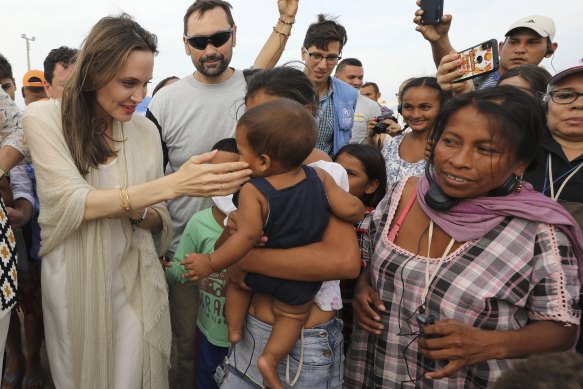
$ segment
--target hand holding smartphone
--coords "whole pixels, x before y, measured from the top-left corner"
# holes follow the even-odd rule
[[[461,68],[464,71],[462,76],[452,81],[453,83],[462,82],[475,77],[488,74],[498,70],[499,65],[498,44],[495,38],[487,41],[459,52],[460,57],[462,61]]]
[[[441,24],[441,19],[443,15],[443,8],[444,0],[421,0],[420,8],[424,11],[421,20],[421,25],[434,25]]]
[[[425,335],[423,330],[425,326],[427,326],[435,324],[435,317],[432,315],[422,314],[418,314],[416,317],[417,322],[419,326],[419,336],[421,337],[425,337],[430,338]]]

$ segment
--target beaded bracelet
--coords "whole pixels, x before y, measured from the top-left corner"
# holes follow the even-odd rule
[[[143,214],[141,215],[139,219],[131,219],[130,217],[131,224],[136,225],[140,225],[145,219],[147,215],[149,209],[147,206],[144,210]]]
[[[281,18],[279,18],[279,21],[284,24],[291,25],[295,24],[295,19],[290,22],[286,21]]]
[[[291,32],[286,34],[286,33],[281,32],[277,30],[275,26],[274,25],[273,30],[274,32],[285,37],[289,37],[291,36]]]

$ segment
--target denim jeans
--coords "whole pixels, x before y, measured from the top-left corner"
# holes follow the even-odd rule
[[[343,383],[343,367],[344,357],[343,348],[342,321],[336,318],[328,322],[309,329],[304,329],[304,343],[303,362],[299,378],[293,387],[297,388],[322,389],[341,388]],[[262,353],[271,332],[271,326],[258,320],[251,316],[247,316],[246,325],[242,341],[231,347],[223,365],[218,367],[215,378],[222,389],[231,389],[247,388],[251,389],[262,388],[263,379],[257,367],[257,360]],[[289,354],[289,382],[293,380],[299,368],[300,354],[300,339]],[[286,379],[286,369],[288,362],[287,356],[278,364],[278,372],[284,388],[291,388]]]

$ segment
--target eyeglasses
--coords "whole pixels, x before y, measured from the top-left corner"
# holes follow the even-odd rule
[[[223,46],[230,38],[232,33],[232,29],[228,29],[230,30],[220,31],[208,36],[201,35],[185,36],[185,38],[191,47],[200,50],[204,50],[210,42],[215,48]]]
[[[341,56],[333,54],[330,54],[324,57],[321,53],[315,52],[310,53],[304,48],[309,56],[311,61],[315,63],[320,63],[322,59],[326,59],[327,64],[332,65],[332,64],[336,64],[341,58]]]
[[[583,93],[579,92],[572,91],[566,90],[558,90],[554,91],[548,92],[553,102],[566,105],[574,102],[579,98],[577,97],[583,96]]]

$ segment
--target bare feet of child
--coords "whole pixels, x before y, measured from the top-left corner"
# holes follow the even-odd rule
[[[263,355],[258,359],[257,366],[263,378],[265,386],[270,389],[284,389],[282,384],[277,373],[277,361],[268,355]]]

